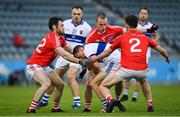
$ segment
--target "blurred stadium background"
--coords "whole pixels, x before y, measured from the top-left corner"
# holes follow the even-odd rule
[[[178,0],[0,0],[0,85],[14,85],[16,84],[26,86],[31,82],[25,77],[24,71],[27,59],[31,54],[39,42],[48,31],[48,19],[52,16],[57,16],[61,17],[65,20],[71,18],[70,11],[71,13],[71,8],[74,4],[78,4],[83,6],[85,12],[84,17],[88,22],[91,26],[95,26],[95,16],[98,11],[102,11],[106,13],[109,20],[109,24],[114,25],[118,25],[123,26],[124,24],[123,18],[130,14],[137,14],[139,8],[144,5],[149,7],[150,11],[150,17],[149,21],[160,25],[160,29],[158,31],[160,35],[160,39],[159,44],[168,50],[171,60],[171,64],[166,64],[160,55],[153,51],[152,56],[150,60],[150,68],[148,80],[152,83],[180,83],[180,18],[180,1]],[[14,45],[13,38],[16,33],[22,36],[25,41],[25,45],[21,47]]]

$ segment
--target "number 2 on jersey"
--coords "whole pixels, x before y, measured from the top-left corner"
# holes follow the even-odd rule
[[[37,46],[36,50],[38,53],[42,53],[41,52],[40,48],[44,46],[45,46],[46,40],[47,39],[43,38],[40,44]]]
[[[137,48],[137,46],[141,45],[140,44],[140,40],[136,38],[133,38],[129,40],[129,43],[132,43],[134,41],[136,42],[131,46],[130,51],[133,52],[141,52],[142,50]]]

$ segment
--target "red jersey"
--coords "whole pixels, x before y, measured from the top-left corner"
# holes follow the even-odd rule
[[[89,34],[86,39],[87,41],[87,43],[100,42],[112,43],[114,39],[115,38],[120,35],[123,34],[125,28],[124,28],[117,26],[112,26],[108,25],[105,32],[103,33],[99,33],[97,27],[96,27],[93,29],[92,30]]]
[[[143,34],[142,32],[135,30],[129,30],[128,32],[124,34],[115,41],[110,48],[113,50],[115,50],[117,48],[121,48],[121,66],[128,69],[137,70],[144,70],[148,68],[148,65],[146,61],[147,58],[146,55],[148,47],[150,47],[155,48],[157,45],[157,43],[148,37]]]
[[[56,48],[58,47],[62,47],[66,45],[67,44],[65,40],[61,35],[61,37],[57,37],[55,32],[51,32],[46,35],[45,36],[40,42],[40,43],[36,49],[34,50],[33,54],[30,58],[29,60],[28,58],[27,64],[37,64],[43,67],[47,66],[54,60],[57,55],[55,51]]]

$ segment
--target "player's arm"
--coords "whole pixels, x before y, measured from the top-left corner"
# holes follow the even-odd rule
[[[90,61],[93,62],[94,62],[101,59],[102,58],[104,58],[111,54],[111,53],[114,51],[110,48],[106,50],[97,56],[94,56],[90,57]]]
[[[157,42],[159,39],[159,35],[157,31],[156,31],[153,36],[155,37],[153,39]]]
[[[158,45],[154,48],[154,49],[158,51],[166,60],[167,64],[168,63],[170,62],[168,53],[167,52],[165,49]]]
[[[65,59],[71,62],[80,64],[85,67],[89,65],[90,63],[91,62],[87,59],[83,59],[81,60],[76,58],[71,54],[66,51],[61,47],[57,47],[55,50],[55,52],[61,56]]]
[[[64,48],[67,52],[72,53],[73,51],[72,47],[70,45],[66,44],[64,47]]]
[[[55,50],[55,52],[61,56],[65,59],[71,62],[78,63],[79,63],[80,59],[74,57],[64,49],[61,47],[57,47]]]

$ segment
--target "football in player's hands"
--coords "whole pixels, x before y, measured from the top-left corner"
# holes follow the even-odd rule
[[[153,33],[157,30],[159,29],[159,25],[158,24],[154,24],[150,27],[152,28],[147,29],[148,34],[149,33]]]

